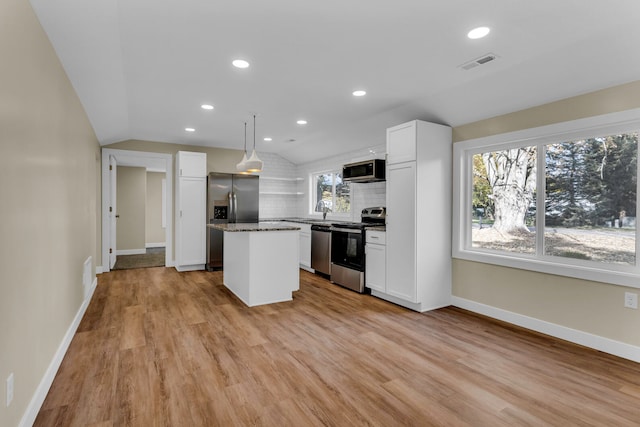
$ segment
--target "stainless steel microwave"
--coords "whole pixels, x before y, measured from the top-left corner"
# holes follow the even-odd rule
[[[373,159],[371,160],[347,164],[343,166],[342,176],[344,181],[360,183],[381,181],[385,180],[385,159]]]

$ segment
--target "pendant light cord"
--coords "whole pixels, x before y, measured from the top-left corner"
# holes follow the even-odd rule
[[[244,152],[246,157],[246,151],[247,153],[246,146],[246,130],[247,124],[248,123],[244,122]]]
[[[253,134],[254,145],[253,149],[255,152],[256,144],[256,136],[255,138],[256,132],[256,116],[254,113],[253,118],[254,123],[253,132],[254,136]]]

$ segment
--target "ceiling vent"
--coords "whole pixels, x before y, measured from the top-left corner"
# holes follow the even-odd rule
[[[469,70],[471,69],[490,62],[493,61],[499,57],[493,53],[489,53],[482,56],[459,66],[459,68],[462,68],[464,70]]]

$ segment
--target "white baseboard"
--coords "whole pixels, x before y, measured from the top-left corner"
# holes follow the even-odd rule
[[[101,266],[96,266],[96,274],[102,274],[103,272],[103,267]]]
[[[423,312],[421,303],[413,303],[394,296],[390,295],[386,293],[374,290],[371,290],[371,295],[376,297],[401,306],[417,312]]]
[[[145,246],[147,248],[153,248],[166,247],[166,243],[165,242],[162,242],[158,243],[146,243]]]
[[[146,254],[146,248],[142,248],[144,249],[138,249],[120,250],[116,250],[116,256],[121,255],[129,255]]]
[[[83,302],[62,340],[35,392],[19,424],[20,427],[28,427],[32,426],[40,410],[65,355],[90,302],[97,285],[97,278],[94,278],[90,291],[87,297]]]
[[[594,349],[640,363],[640,347],[563,326],[523,315],[498,308],[455,296],[452,296],[452,305],[474,312],[519,326],[545,334]]]
[[[196,265],[175,265],[174,268],[179,272],[194,271],[205,270],[205,264],[198,264]]]

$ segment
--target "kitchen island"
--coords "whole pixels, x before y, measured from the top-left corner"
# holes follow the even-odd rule
[[[260,223],[240,223],[236,224],[209,224],[208,227],[224,231],[223,277],[224,285],[249,307],[292,300],[292,292],[299,289],[298,233],[301,228],[287,225]]]

